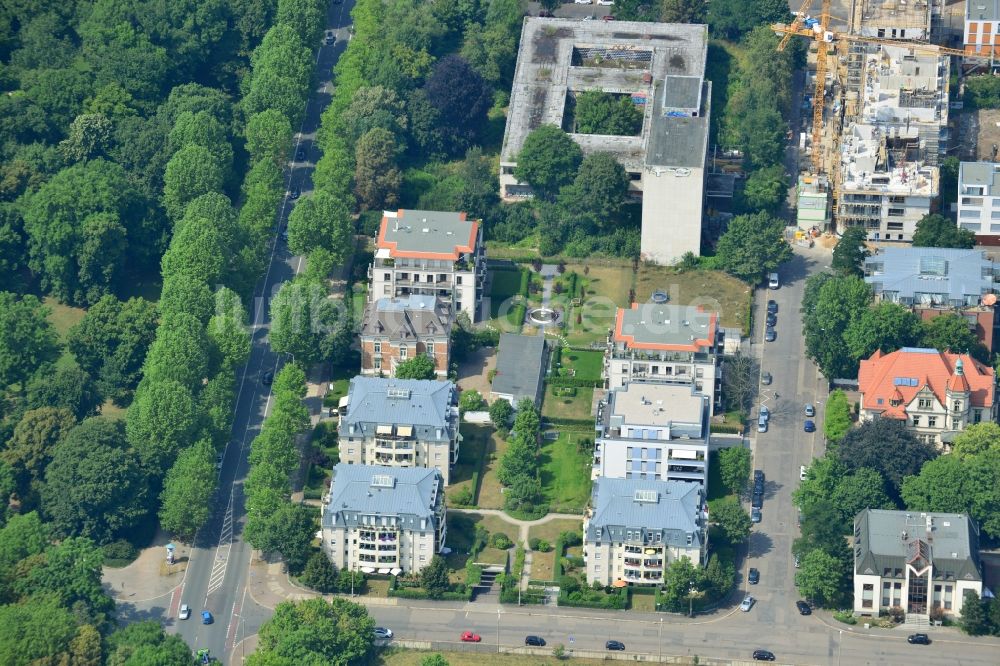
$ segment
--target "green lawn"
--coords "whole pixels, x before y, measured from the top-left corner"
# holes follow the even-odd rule
[[[540,450],[539,459],[541,467],[540,475],[543,492],[550,505],[550,511],[564,513],[582,512],[590,496],[593,437],[579,434],[563,432],[557,440],[544,440]]]
[[[367,283],[359,281],[352,285],[352,314],[356,321],[360,321],[366,305],[367,299]]]
[[[532,562],[530,578],[534,580],[549,581],[553,580],[555,551],[551,550],[545,553],[536,551],[532,553]]]
[[[62,304],[52,297],[46,297],[43,301],[44,305],[50,309],[49,320],[59,337],[60,341],[65,345],[69,330],[85,316],[86,310]],[[76,361],[71,352],[64,346],[61,356],[57,361],[56,367],[76,366]]]
[[[518,294],[520,290],[522,272],[528,269],[522,269],[518,270],[496,270],[491,272],[491,288],[490,292],[491,304],[491,317],[494,318],[498,317],[504,302]]]
[[[603,351],[582,351],[571,349],[564,349],[561,354],[561,359],[562,367],[568,370],[575,370],[574,376],[580,379],[593,380],[597,380],[601,379],[604,357]]]
[[[571,397],[554,395],[554,390],[558,387],[547,386],[542,408],[542,416],[552,418],[571,419],[584,421],[592,419],[592,412],[593,388],[576,387],[576,395]]]
[[[493,431],[490,435],[490,444],[487,449],[483,462],[477,506],[481,508],[502,509],[504,501],[501,491],[501,485],[496,475],[502,455],[506,451],[507,443]]]
[[[529,539],[534,538],[539,538],[547,541],[553,545],[561,532],[569,531],[578,532],[582,530],[582,520],[564,519],[554,519],[547,522],[530,527],[529,532]]]
[[[492,448],[491,436],[493,431],[490,427],[464,423],[460,426],[463,439],[460,446],[458,462],[451,471],[446,498],[451,498],[459,489],[469,488],[472,494],[473,504],[476,504],[476,494],[477,488],[472,487],[476,472],[482,473],[483,463],[488,453]]]
[[[639,270],[636,286],[636,298],[639,303],[648,302],[653,291],[661,290],[667,293],[671,303],[685,305],[697,303],[721,313],[721,325],[726,327],[742,328],[746,321],[750,305],[751,293],[750,287],[735,278],[719,271],[696,270],[683,272],[678,272],[672,267],[649,265],[642,265]]]
[[[450,666],[523,666],[527,664],[531,666],[580,666],[603,663],[599,660],[590,659],[545,657],[477,652],[437,652],[393,648],[377,657],[377,666],[420,666],[425,658],[435,654],[441,654]],[[457,633],[453,640],[458,644],[459,638]]]

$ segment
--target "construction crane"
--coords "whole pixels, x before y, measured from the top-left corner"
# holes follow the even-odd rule
[[[813,103],[812,150],[813,173],[820,174],[822,166],[822,154],[821,145],[829,45],[845,44],[851,42],[902,47],[917,51],[943,55],[969,56],[963,51],[920,42],[874,38],[829,31],[829,25],[831,0],[823,0],[819,17],[811,17],[805,12],[813,0],[805,0],[802,6],[791,24],[780,23],[772,25],[772,30],[782,38],[776,50],[783,51],[792,37],[797,36],[813,39],[817,45],[816,77]]]

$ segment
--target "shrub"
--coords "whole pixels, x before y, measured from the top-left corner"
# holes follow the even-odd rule
[[[470,487],[467,486],[451,492],[450,495],[452,501],[456,506],[467,507],[473,505],[473,493]]]
[[[834,619],[846,624],[853,625],[857,623],[857,619],[850,610],[841,610],[833,613]]]
[[[103,546],[102,548],[105,560],[111,561],[130,562],[138,556],[138,551],[134,545],[123,539],[119,539]]]
[[[560,588],[560,593],[564,592],[568,594],[579,590],[581,587],[580,581],[576,576],[564,575],[558,578],[557,583]]]
[[[485,402],[482,396],[478,391],[472,390],[463,391],[459,399],[459,406],[462,412],[471,411],[477,411],[482,410],[485,406]]]
[[[498,549],[504,550],[508,549],[513,545],[509,537],[503,533],[498,532],[491,535],[489,541],[491,546]]]
[[[548,552],[552,550],[552,545],[545,540],[537,537],[529,539],[529,545],[532,551],[543,552]]]
[[[561,533],[559,537],[567,547],[577,546],[582,544],[582,534],[577,531],[566,531]]]
[[[893,622],[899,623],[904,621],[905,617],[905,612],[902,607],[898,606],[893,606],[886,611],[886,615],[891,618]]]
[[[470,558],[475,558],[483,549],[487,545],[489,534],[487,530],[482,525],[476,524],[474,530],[473,540],[470,549]]]
[[[477,585],[481,582],[482,572],[482,567],[473,563],[470,559],[466,565],[466,585],[469,587],[473,587]]]

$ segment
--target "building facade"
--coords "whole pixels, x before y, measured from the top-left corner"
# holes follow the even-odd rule
[[[860,418],[865,421],[878,417],[902,420],[910,431],[922,441],[947,449],[955,435],[969,425],[996,420],[997,412],[994,370],[966,355],[923,348],[904,348],[888,354],[877,351],[869,359],[861,361],[859,374]]]
[[[624,386],[631,382],[654,382],[693,386],[697,392],[710,398],[711,412],[721,403],[722,369],[718,358],[722,345],[718,323],[718,314],[699,307],[647,303],[640,305],[634,303],[630,309],[618,309],[614,328],[609,334],[604,363],[606,388],[612,389]]]
[[[865,509],[857,515],[854,522],[854,612],[859,615],[878,616],[880,612],[897,607],[910,616],[927,617],[935,607],[946,615],[957,617],[961,613],[965,592],[971,590],[981,597],[983,592],[982,569],[978,554],[978,528],[968,516],[960,514],[909,512]]]
[[[700,485],[673,481],[645,481],[607,478],[598,478],[593,485],[591,502],[584,516],[584,553],[587,583],[608,586],[620,581],[633,585],[661,586],[664,582],[666,569],[671,562],[686,557],[697,566],[702,565],[705,553],[707,523],[704,512],[704,491]]]
[[[1000,56],[1000,0],[967,0],[965,4],[966,8],[964,25],[963,42],[966,54],[984,56],[992,59]]]
[[[403,469],[341,463],[334,467],[329,497],[323,508],[321,523],[322,548],[336,568],[369,573],[394,574],[419,572],[444,548],[446,535],[446,511],[444,499],[444,483],[437,469]]]
[[[995,327],[998,323],[996,315],[997,287],[1000,269],[983,251],[961,249],[914,247],[888,247],[865,259],[864,267],[865,281],[872,287],[876,300],[885,300],[905,306],[927,320],[946,313],[960,313],[969,323],[970,329],[989,350],[993,350],[993,341],[997,338]]]
[[[610,390],[598,409],[592,478],[607,477],[624,479],[692,482],[705,487],[707,479],[709,398],[696,392],[693,386],[636,382]]]
[[[412,295],[399,298],[382,298],[367,304],[363,317],[360,334],[361,352],[361,374],[371,376],[394,376],[399,363],[420,355],[426,355],[434,361],[435,370],[438,378],[446,378],[449,370],[452,317],[449,303],[430,296]]]
[[[992,162],[961,162],[959,172],[958,197],[958,223],[961,228],[971,231],[975,234],[977,244],[988,245],[1000,245],[1000,165]]]
[[[411,210],[384,211],[378,234],[375,240],[375,258],[368,272],[371,282],[368,298],[372,302],[384,298],[400,298],[412,295],[434,297],[448,305],[451,313],[465,312],[473,322],[478,320],[486,271],[481,224],[476,220],[468,220],[465,213]]]
[[[346,414],[340,414],[338,427],[340,460],[347,464],[434,468],[440,474],[443,485],[448,485],[451,466],[458,460],[461,437],[459,430],[458,390],[452,382],[433,380],[404,380],[357,376],[350,381]]]

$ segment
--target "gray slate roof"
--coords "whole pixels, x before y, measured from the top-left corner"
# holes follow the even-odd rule
[[[516,401],[526,397],[534,401],[538,399],[544,375],[545,342],[543,335],[529,336],[510,333],[503,333],[499,340],[496,372],[491,391],[495,393],[513,395]]]
[[[993,273],[997,268],[984,252],[978,250],[920,247],[888,247],[865,260],[865,281],[873,286],[876,293],[895,292],[898,298],[913,299],[915,294],[940,294],[948,301],[960,301],[965,304],[966,296],[976,297],[976,305],[980,296],[994,291]]]
[[[960,185],[984,186],[986,196],[1000,196],[1000,175],[997,164],[992,162],[960,162],[959,181]],[[1000,0],[995,1],[1000,5]]]
[[[419,338],[438,336],[449,336],[451,327],[451,310],[449,304],[428,295],[411,295],[406,297],[396,298],[381,298],[367,305],[362,319],[361,336],[387,337],[393,340],[415,340]]]
[[[457,404],[457,390],[451,381],[425,380],[414,380],[357,376],[351,380],[348,395],[348,413],[342,420],[339,431],[342,437],[374,437],[377,425],[414,425],[414,438],[423,441],[449,441],[457,424],[451,408]]]
[[[417,531],[429,531],[435,528],[435,510],[442,500],[443,485],[440,473],[434,468],[402,468],[340,463],[333,468],[330,499],[324,507],[322,519],[324,527],[343,526],[353,527],[364,524],[361,516],[396,517],[401,521],[400,527]],[[427,519],[422,530],[421,519]],[[392,487],[382,482],[390,480]]]
[[[587,542],[606,541],[625,542],[625,530],[642,530],[642,538],[637,540],[647,541],[647,535],[660,533],[662,542],[668,545],[688,547],[688,536],[692,535],[691,549],[700,547],[702,530],[700,515],[703,501],[701,484],[676,481],[656,481],[600,477],[594,481],[591,502],[593,513],[590,519],[585,537]],[[636,491],[648,491],[656,494],[656,501],[636,501]]]
[[[929,554],[934,566],[934,580],[945,579],[949,572],[957,580],[982,581],[982,576],[978,553],[978,530],[967,515],[960,514],[929,512],[928,513],[865,509],[855,517],[855,573],[882,576],[885,569],[905,569],[906,564],[915,552],[913,543],[919,539],[921,552]],[[926,531],[928,516],[932,522],[931,532]]]

